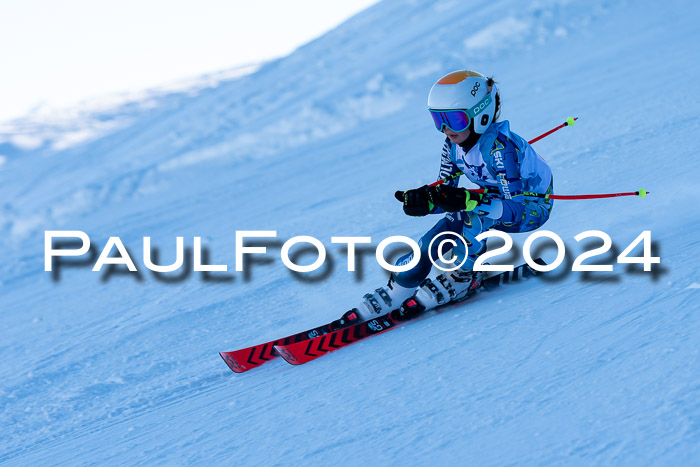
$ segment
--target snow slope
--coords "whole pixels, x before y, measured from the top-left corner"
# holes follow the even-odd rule
[[[91,121],[118,122],[91,138],[67,138],[41,127],[0,130],[0,252],[0,306],[3,332],[0,341],[0,461],[8,464],[183,463],[262,464],[305,461],[357,465],[370,462],[422,464],[603,463],[688,465],[700,458],[700,306],[698,268],[700,214],[695,201],[700,167],[697,148],[700,68],[696,59],[698,5],[690,2],[528,1],[503,0],[494,2],[383,1],[315,41],[249,75],[208,87],[167,94],[92,115]],[[553,168],[557,193],[650,190],[648,198],[557,202],[547,228],[564,238],[572,258],[582,251],[572,237],[585,230],[600,229],[611,235],[618,253],[643,230],[650,230],[662,263],[650,274],[616,264],[614,273],[574,274],[560,266],[553,278],[510,286],[296,368],[278,360],[241,376],[230,372],[217,354],[295,332],[336,317],[387,276],[369,255],[359,277],[346,272],[343,251],[329,242],[332,235],[372,236],[374,244],[390,235],[420,236],[437,218],[406,218],[392,193],[434,180],[442,141],[424,109],[427,92],[437,76],[465,66],[495,76],[501,85],[505,118],[518,133],[529,139],[575,114],[580,122],[535,144]],[[325,242],[334,265],[320,280],[302,281],[290,274],[279,259],[279,243],[270,245],[267,263],[250,264],[249,275],[233,272],[235,230],[278,230],[278,240],[309,234]],[[43,270],[43,230],[84,230],[100,252],[109,236],[119,236],[135,258],[141,275],[91,272],[91,263],[61,269],[58,280]],[[215,282],[193,273],[174,281],[156,277],[142,266],[141,240],[150,235],[164,265],[174,259],[175,236],[203,238],[212,262],[230,266]]]

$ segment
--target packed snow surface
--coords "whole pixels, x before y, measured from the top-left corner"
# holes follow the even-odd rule
[[[247,464],[291,463],[392,464],[691,464],[700,459],[700,211],[697,206],[700,159],[697,153],[700,100],[698,3],[674,0],[629,2],[548,0],[426,1],[383,1],[287,57],[264,65],[250,74],[187,90],[162,93],[53,125],[30,119],[0,126],[0,306],[3,332],[0,341],[0,462],[17,465],[194,463]],[[405,217],[392,192],[434,181],[443,138],[433,127],[425,107],[428,88],[443,74],[464,67],[495,76],[503,95],[503,118],[523,137],[531,138],[575,115],[578,123],[534,144],[553,169],[556,192],[570,194],[649,190],[650,196],[584,201],[558,201],[545,228],[564,238],[570,256],[548,279],[534,279],[493,291],[296,368],[278,359],[245,374],[233,374],[217,354],[290,334],[336,318],[387,278],[370,253],[364,256],[359,274],[347,273],[345,251],[330,242],[331,236],[371,236],[373,245],[391,235],[419,236],[438,219]],[[570,266],[576,256],[602,242],[573,240],[578,233],[600,229],[612,237],[614,247],[597,261],[611,263],[643,230],[649,230],[660,263],[648,271],[615,263],[613,273],[573,273]],[[142,237],[150,237],[163,265],[175,261],[175,237],[182,236],[190,259],[194,236],[202,237],[211,264],[227,264],[228,273],[182,273],[159,278],[143,266]],[[44,271],[44,230],[85,230],[95,247],[94,257],[52,273]],[[330,253],[324,269],[300,279],[282,265],[279,245],[296,234],[320,238]],[[247,265],[247,274],[235,271],[235,231],[277,230],[266,255]],[[139,269],[138,275],[121,268],[91,272],[93,263],[111,235],[120,237]],[[315,256],[306,252],[298,261],[308,265]],[[505,259],[523,262],[518,251]]]

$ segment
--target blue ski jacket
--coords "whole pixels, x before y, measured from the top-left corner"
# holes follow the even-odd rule
[[[477,208],[476,212],[493,220],[497,229],[507,231],[522,232],[536,229],[547,220],[552,208],[552,201],[525,194],[534,193],[549,194],[553,193],[553,180],[551,168],[535,151],[526,140],[510,130],[510,126],[508,120],[491,124],[472,148],[467,151],[446,138],[442,150],[441,163],[438,179],[443,179],[461,171],[467,179],[481,188],[498,189],[498,194],[489,194]],[[459,177],[446,183],[455,187],[459,185]],[[444,212],[438,208],[434,208],[433,213]]]

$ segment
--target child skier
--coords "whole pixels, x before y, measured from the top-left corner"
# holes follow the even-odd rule
[[[406,215],[423,216],[430,214],[445,214],[419,241],[421,256],[417,265],[408,271],[392,274],[387,285],[365,295],[359,307],[348,312],[334,324],[341,327],[357,320],[368,320],[397,309],[401,318],[463,297],[480,285],[480,273],[473,271],[474,262],[486,249],[485,241],[479,241],[475,238],[486,230],[495,229],[510,233],[531,231],[546,223],[552,208],[552,200],[529,196],[523,193],[551,194],[553,190],[552,172],[547,164],[524,139],[510,130],[509,121],[497,122],[500,111],[500,98],[494,80],[474,71],[460,70],[445,75],[432,86],[428,99],[428,108],[437,130],[447,135],[442,150],[439,179],[449,178],[461,171],[472,183],[488,190],[487,194],[478,194],[459,187],[457,176],[437,186],[427,186],[396,193]],[[432,268],[431,258],[438,258],[438,241],[433,242],[432,251],[427,251],[432,239],[446,231],[461,235],[467,248],[459,241],[452,251],[461,267],[453,271],[441,273],[433,279],[427,278]],[[410,253],[397,260],[396,265],[406,265],[414,256]],[[402,302],[413,296],[418,306],[402,307]]]

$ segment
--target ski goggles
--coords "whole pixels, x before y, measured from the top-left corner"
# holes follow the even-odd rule
[[[446,127],[457,133],[464,131],[470,126],[471,118],[464,110],[449,110],[443,111],[430,109],[430,113],[433,119],[436,129],[441,132]]]
[[[428,109],[433,119],[435,126],[438,131],[442,132],[444,127],[446,127],[453,131],[458,133],[468,129],[472,120],[482,111],[491,104],[492,100],[491,95],[488,94],[471,109],[445,110],[440,110]]]

